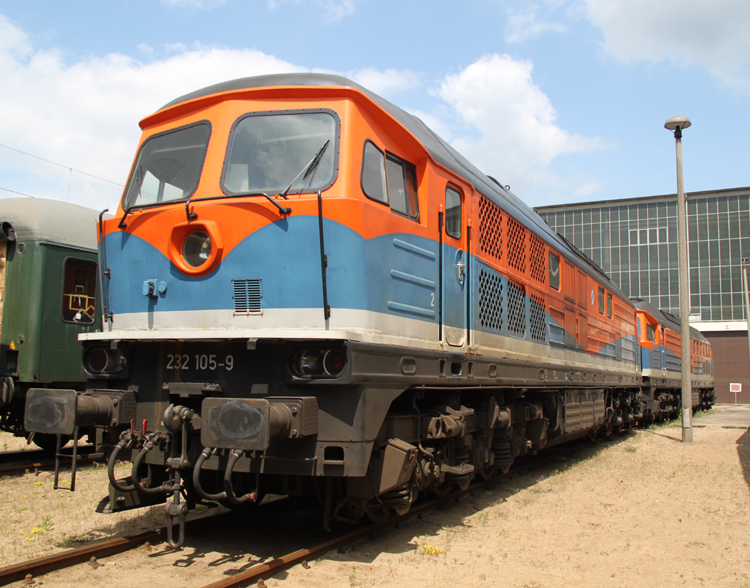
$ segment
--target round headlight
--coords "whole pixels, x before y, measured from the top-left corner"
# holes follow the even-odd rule
[[[324,368],[327,374],[335,377],[339,375],[344,369],[346,365],[346,356],[344,352],[338,349],[331,349],[326,354],[324,360]]]
[[[94,347],[89,349],[85,356],[85,366],[90,373],[109,374],[121,371],[125,363],[125,359],[121,351],[108,349],[103,347]]]
[[[92,348],[87,355],[87,366],[91,372],[101,373],[106,370],[109,360],[107,351],[103,348]]]
[[[202,231],[196,231],[187,236],[183,244],[182,251],[183,258],[188,265],[192,267],[199,267],[207,262],[211,253],[211,240],[208,234]]]

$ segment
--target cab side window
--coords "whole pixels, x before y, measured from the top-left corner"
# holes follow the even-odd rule
[[[601,286],[598,289],[598,299],[599,307],[598,309],[600,314],[604,314],[604,290]]]
[[[549,285],[553,288],[559,291],[560,287],[559,258],[555,253],[549,252]]]
[[[364,148],[363,161],[361,176],[361,183],[363,191],[367,197],[384,204],[388,204],[388,196],[386,190],[386,175],[384,153],[376,146],[372,143],[367,141]]]
[[[611,293],[607,293],[607,316],[608,318],[612,318],[613,308],[613,298]]]
[[[646,327],[647,334],[647,338],[650,342],[651,341],[655,342],[655,331],[654,327],[650,324],[647,324],[647,329]]]
[[[446,190],[445,221],[446,233],[450,236],[457,239],[461,239],[462,219],[462,203],[460,193],[449,185]]]
[[[390,154],[385,153],[370,141],[366,141],[364,149],[361,176],[361,184],[364,194],[369,198],[381,203],[390,205],[392,211],[415,220],[419,218],[417,191],[416,172],[414,166]]]

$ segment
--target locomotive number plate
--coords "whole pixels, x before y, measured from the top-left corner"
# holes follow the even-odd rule
[[[222,370],[231,371],[234,367],[234,359],[232,355],[200,354],[168,354],[166,357],[166,364],[165,369],[170,370],[192,370],[211,371]]]

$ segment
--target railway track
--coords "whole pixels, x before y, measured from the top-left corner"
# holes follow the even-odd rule
[[[339,534],[308,548],[298,549],[289,553],[255,565],[237,574],[207,585],[203,588],[230,588],[249,585],[261,579],[267,579],[290,567],[315,559],[332,550],[343,548],[371,535],[381,533],[389,528],[459,500],[464,496],[498,484],[510,477],[542,466],[550,460],[564,456],[592,444],[591,443],[560,447],[557,451],[537,457],[532,461],[520,464],[504,475],[499,475],[473,484],[466,489],[416,505],[407,513],[376,524],[364,525]],[[96,565],[97,560],[134,549],[146,543],[155,544],[164,541],[166,537],[166,529],[157,529],[126,537],[100,541],[78,548],[0,568],[0,586],[41,576],[48,573],[88,562]],[[187,523],[190,532],[213,528],[221,528],[235,516],[232,512],[223,514],[204,517]],[[274,509],[289,508],[286,500],[278,500],[263,507],[265,518],[274,519]]]
[[[43,471],[54,470],[55,464],[55,455],[41,449],[24,451],[6,452],[0,453],[0,477],[20,474],[26,472]],[[93,462],[97,459],[92,447],[78,447],[78,466]],[[69,458],[62,463],[63,468],[69,469],[70,465],[70,456],[72,456],[72,449],[63,449],[63,455]]]

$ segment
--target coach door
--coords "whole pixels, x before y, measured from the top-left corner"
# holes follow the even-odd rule
[[[467,237],[463,228],[463,210],[461,193],[449,186],[446,190],[444,221],[441,228],[441,253],[442,283],[441,309],[442,321],[442,340],[449,345],[457,347],[463,346],[467,340],[467,304],[468,282],[468,258],[465,248]]]

